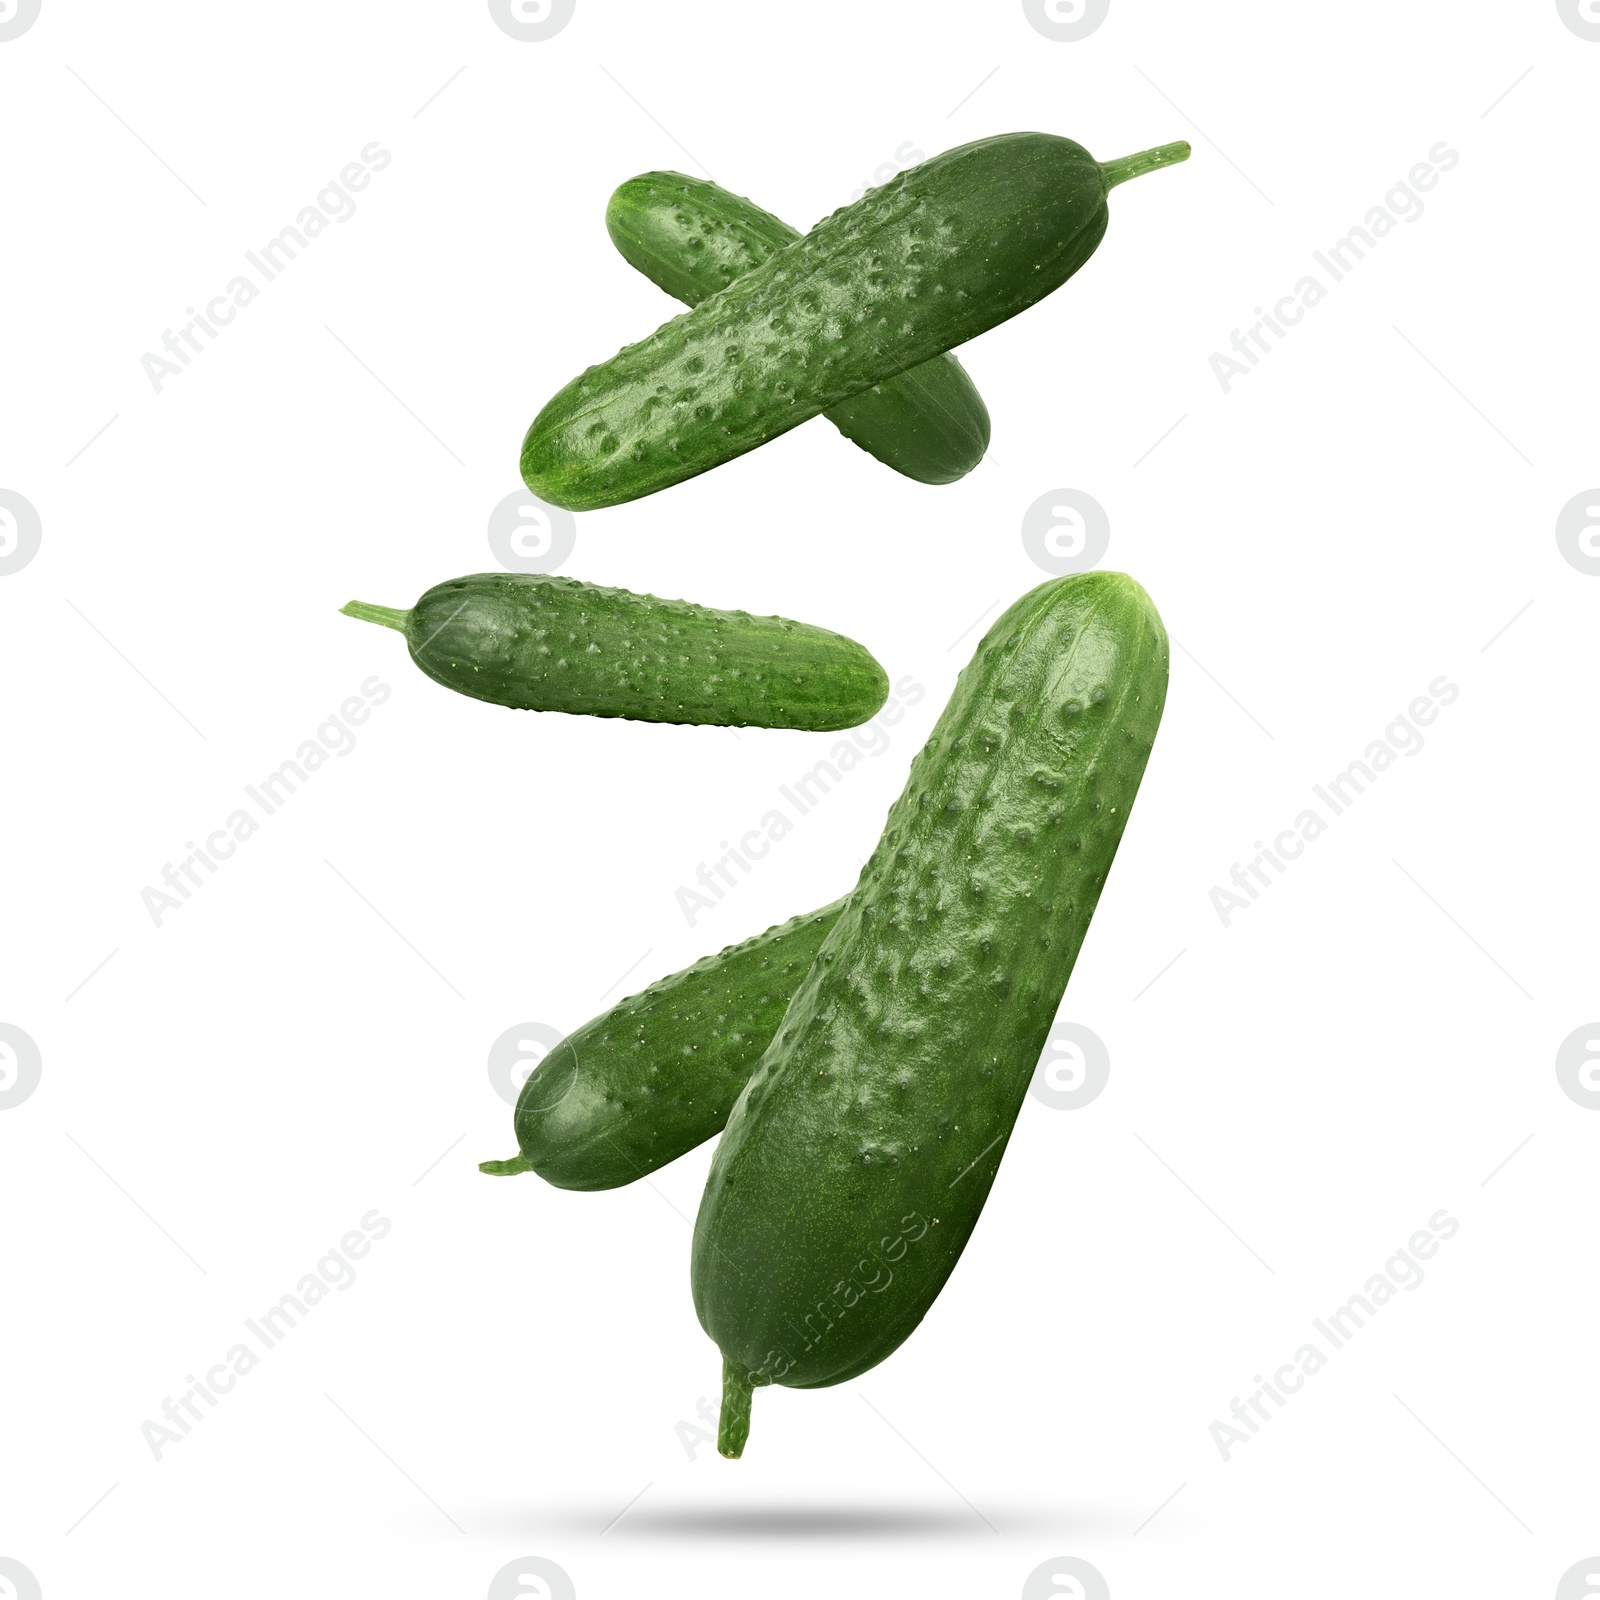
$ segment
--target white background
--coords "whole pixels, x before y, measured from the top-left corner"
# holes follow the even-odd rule
[[[1557,1084],[1559,1043],[1596,1017],[1594,635],[1600,585],[1557,550],[1558,511],[1596,481],[1594,111],[1600,51],[1539,3],[1342,8],[1117,1],[1089,39],[1053,42],[1016,5],[587,1],[554,39],[517,43],[484,6],[45,4],[36,25],[0,48],[4,298],[0,483],[38,508],[40,554],[0,583],[5,825],[0,1018],[38,1043],[41,1086],[0,1118],[0,1555],[27,1566],[46,1595],[478,1595],[517,1557],[557,1562],[583,1600],[669,1590],[710,1595],[1014,1594],[1057,1556],[1093,1563],[1114,1596],[1554,1595],[1563,1572],[1596,1553],[1595,1177],[1600,1118]],[[635,1187],[591,1196],[477,1174],[515,1142],[485,1066],[490,1043],[520,1022],[569,1030],[627,991],[848,888],[988,615],[1043,578],[1019,538],[1025,509],[1061,486],[1094,495],[1112,520],[1107,559],[1150,589],[1176,642],[1166,724],[1062,1014],[1107,1042],[1110,1086],[1077,1112],[1029,1100],[972,1247],[920,1331],[882,1367],[838,1389],[760,1392],[744,1460],[686,1447],[719,1369],[688,1296],[688,1234],[710,1146]],[[686,486],[580,520],[568,575],[837,627],[927,690],[889,739],[694,927],[674,894],[828,749],[813,736],[520,715],[451,695],[414,671],[398,638],[336,615],[350,597],[405,607],[435,581],[493,566],[485,531],[528,421],[556,387],[677,309],[614,254],[602,224],[611,187],[650,167],[701,173],[806,227],[897,160],[1015,128],[1069,134],[1102,159],[1188,137],[1193,161],[1117,190],[1100,252],[1064,290],[960,352],[994,415],[992,455],[954,487],[902,481],[819,421]],[[158,1463],[140,1430],[374,1207],[393,1224],[359,1269]],[[158,929],[140,895],[375,673],[393,693],[328,765]],[[1258,1435],[1225,1462],[1208,1430],[1443,1207],[1460,1232]],[[374,140],[393,156],[357,202],[157,395],[140,361]],[[1460,696],[1283,877],[1225,928],[1208,896],[1442,674]],[[1225,395],[1208,362],[1444,140],[1460,162],[1273,353]]]

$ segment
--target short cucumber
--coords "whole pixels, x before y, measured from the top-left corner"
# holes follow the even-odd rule
[[[409,612],[351,601],[342,612],[404,633],[412,658],[427,675],[456,692],[509,707],[679,723],[837,730],[866,722],[883,706],[889,685],[882,667],[860,644],[833,632],[777,617],[759,617],[585,583],[561,576],[502,572],[461,577],[432,587]]]
[[[560,1188],[595,1191],[626,1185],[662,1166],[718,1133],[844,904],[843,900],[791,920],[658,981],[579,1028],[546,1055],[523,1085],[513,1118],[520,1154],[510,1160],[481,1163],[480,1170],[497,1176],[533,1171]]]
[[[730,1117],[714,1157],[694,1234],[691,1281],[699,1319],[725,1355],[721,1451],[738,1456],[744,1444],[752,1387],[772,1382],[803,1388],[841,1383],[884,1359],[912,1332],[941,1289],[976,1224],[1122,835],[1161,718],[1168,676],[1168,639],[1149,596],[1126,575],[1098,572],[1052,580],[1024,596],[989,631],[920,755],[878,845]]]
[[[902,172],[651,335],[570,382],[545,405],[524,436],[520,470],[530,490],[548,502],[579,511],[628,502],[713,468],[1013,317],[1067,280],[1092,254],[1107,226],[1107,191],[1117,183],[1188,157],[1188,144],[1174,144],[1102,165],[1070,139],[1018,132],[964,145]]]
[[[778,218],[713,183],[676,172],[657,171],[627,180],[612,194],[605,217],[611,238],[626,260],[665,291],[692,307],[759,265],[802,235]],[[823,413],[846,437],[890,467],[915,480],[936,485],[956,481],[979,463],[990,442],[990,415],[973,382],[954,355],[947,352],[838,404]]]

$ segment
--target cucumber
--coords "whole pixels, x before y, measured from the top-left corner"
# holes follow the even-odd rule
[[[1107,226],[1107,191],[1118,183],[1188,157],[1189,145],[1180,142],[1102,165],[1070,139],[1018,132],[962,146],[902,172],[651,335],[570,382],[547,403],[525,434],[521,474],[534,495],[564,508],[584,510],[629,502],[719,465],[1014,316],[1066,281],[1092,254]]]
[[[513,1118],[519,1156],[480,1164],[480,1170],[499,1177],[532,1170],[557,1187],[580,1190],[608,1189],[628,1184],[675,1159],[720,1131],[745,1082],[777,1030],[786,1008],[843,907],[843,900],[793,919],[659,981],[579,1028],[546,1055],[522,1087]]]
[[[692,1288],[698,1316],[725,1357],[720,1451],[737,1457],[746,1441],[752,1388],[772,1382],[808,1389],[846,1381],[883,1360],[913,1331],[941,1289],[976,1224],[1110,867],[1157,731],[1166,693],[1169,647],[1160,619],[1143,588],[1123,574],[1096,572],[1048,581],[1011,606],[985,637],[890,812],[883,836],[730,1117],[711,1166],[692,1245]]]
[[[659,722],[836,730],[866,722],[884,705],[889,685],[882,666],[860,645],[834,632],[776,617],[755,617],[549,575],[500,572],[472,575],[436,585],[408,612],[351,601],[342,613],[402,631],[414,661],[430,678],[459,693],[517,709],[557,711]]]
[[[676,172],[650,172],[626,181],[611,195],[606,217],[608,232],[623,258],[666,292],[692,307],[759,265],[802,235],[778,218],[713,183]],[[977,466],[990,442],[990,415],[974,384],[955,356],[946,352],[823,412],[845,436],[886,465],[915,480],[937,486],[955,481]]]

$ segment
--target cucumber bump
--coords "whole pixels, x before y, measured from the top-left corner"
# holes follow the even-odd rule
[[[887,674],[864,647],[838,633],[790,620],[715,609],[551,575],[501,572],[467,576],[436,585],[408,612],[352,600],[342,613],[401,631],[417,667],[436,681],[462,694],[509,707],[665,722],[833,731],[866,722],[882,707],[888,692]]]

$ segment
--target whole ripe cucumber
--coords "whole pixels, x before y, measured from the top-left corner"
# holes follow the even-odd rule
[[[790,1000],[843,907],[843,900],[795,918],[649,986],[576,1030],[541,1060],[520,1091],[513,1120],[519,1156],[480,1164],[480,1170],[498,1177],[532,1170],[559,1188],[596,1191],[626,1185],[675,1159],[719,1132],[752,1070],[774,1036]]]
[[[607,229],[622,257],[666,292],[692,307],[757,267],[801,234],[778,218],[713,183],[676,172],[650,172],[626,181],[612,194],[606,214]],[[952,483],[977,466],[990,442],[990,417],[981,396],[955,355],[946,352],[823,412],[847,438],[901,474],[928,484]]]
[[[1188,157],[1183,142],[1101,165],[1073,140],[1018,132],[962,146],[902,172],[651,335],[570,382],[545,405],[524,436],[520,471],[529,489],[545,500],[577,511],[625,503],[706,471],[1018,314],[1067,280],[1092,254],[1107,226],[1107,191],[1122,181]]]
[[[551,575],[500,572],[461,577],[430,588],[409,612],[350,601],[342,613],[402,631],[414,662],[430,677],[456,692],[509,707],[679,723],[837,730],[866,722],[884,705],[889,685],[883,669],[864,647],[837,633],[789,620],[707,608]]]
[[[719,1450],[735,1457],[745,1444],[752,1388],[771,1382],[805,1388],[844,1382],[883,1360],[913,1331],[941,1289],[976,1224],[1123,832],[1160,721],[1170,654],[1161,619],[1143,588],[1123,574],[1096,572],[1049,581],[1017,601],[989,631],[912,770],[879,844],[732,1113],[714,1156],[693,1239],[692,1286],[698,1316],[725,1356]]]

